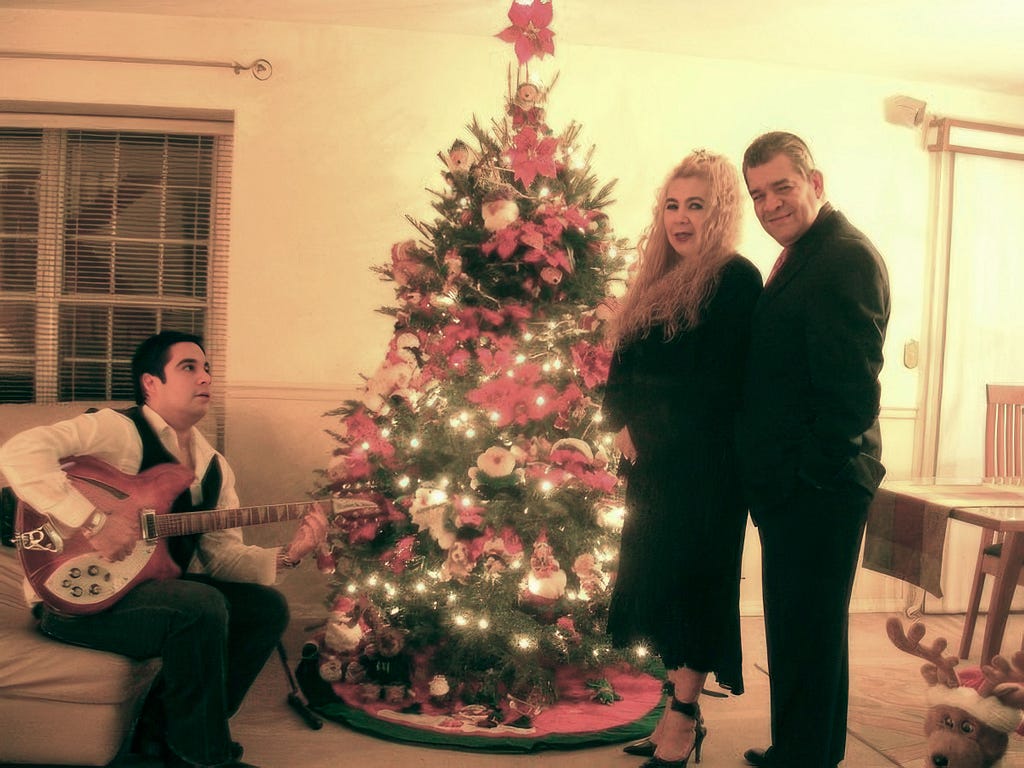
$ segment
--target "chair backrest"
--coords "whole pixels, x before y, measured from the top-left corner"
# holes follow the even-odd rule
[[[984,459],[986,480],[1005,483],[1021,484],[1024,480],[1024,463],[1021,458],[1024,451],[1024,385],[1008,384],[987,384],[986,388],[987,404]]]

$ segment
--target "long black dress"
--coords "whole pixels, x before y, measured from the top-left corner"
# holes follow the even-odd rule
[[[685,667],[715,674],[718,684],[739,695],[743,690],[739,608],[740,569],[747,513],[741,494],[734,445],[735,415],[739,406],[753,307],[761,291],[761,274],[746,258],[736,255],[724,266],[718,285],[697,326],[668,340],[657,326],[647,336],[621,345],[614,354],[603,404],[606,425],[616,431],[627,424],[638,454],[635,464],[625,466],[627,514],[622,534],[618,569],[610,606],[608,630],[615,646],[624,647],[647,640],[668,668]]]

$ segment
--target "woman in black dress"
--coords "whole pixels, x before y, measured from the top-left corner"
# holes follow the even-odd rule
[[[705,730],[697,701],[710,672],[721,686],[738,695],[743,691],[739,613],[740,567],[747,512],[741,497],[734,452],[734,419],[740,397],[752,310],[763,286],[758,269],[735,251],[741,216],[741,189],[737,170],[722,156],[697,150],[671,172],[660,192],[651,226],[641,242],[639,270],[609,330],[615,350],[603,405],[606,422],[617,433],[616,446],[622,453],[628,512],[622,535],[618,568],[607,629],[617,647],[648,642],[664,661],[672,697],[652,737],[625,748],[628,752],[653,756],[645,766],[684,766],[694,750],[698,759]]]

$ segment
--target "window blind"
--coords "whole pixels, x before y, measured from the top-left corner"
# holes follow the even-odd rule
[[[224,370],[229,203],[232,138],[226,135],[131,130],[71,129],[20,126],[0,128],[0,403],[131,400],[130,359],[135,346],[148,335],[168,328],[202,335],[214,373]]]

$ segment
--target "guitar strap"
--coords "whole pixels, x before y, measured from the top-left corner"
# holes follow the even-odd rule
[[[178,463],[176,459],[167,451],[143,414],[140,406],[134,406],[119,411],[133,421],[139,433],[142,442],[143,452],[140,472],[156,465],[170,462]],[[175,512],[206,511],[214,509],[219,498],[222,482],[222,474],[218,457],[214,456],[201,482],[202,500],[197,504],[193,504],[190,489],[185,489],[172,505],[170,511]],[[172,537],[167,540],[169,552],[176,564],[185,572],[194,554],[199,534]]]

